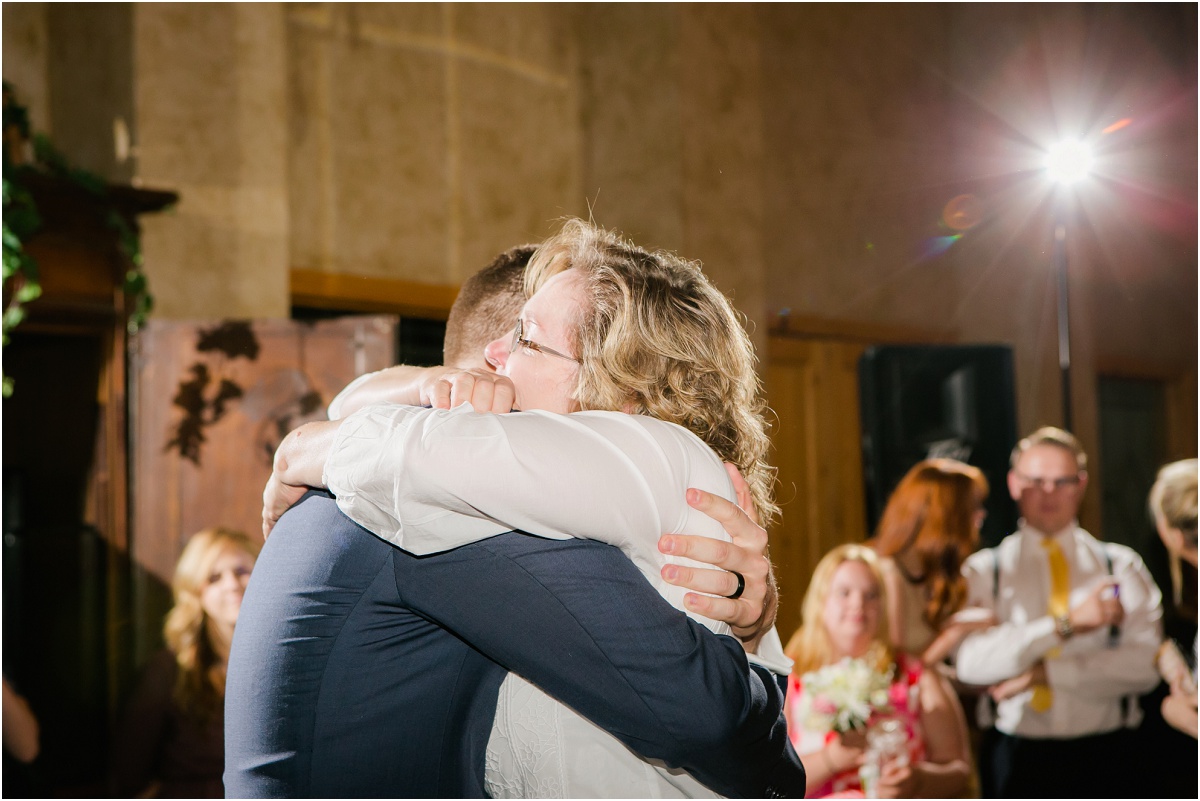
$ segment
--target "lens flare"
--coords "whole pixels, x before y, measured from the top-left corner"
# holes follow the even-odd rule
[[[1051,147],[1046,156],[1045,166],[1051,178],[1057,182],[1065,184],[1075,183],[1088,175],[1091,169],[1093,160],[1090,148],[1082,142],[1074,140],[1057,143]]]
[[[933,237],[925,241],[922,246],[920,256],[920,261],[927,261],[943,254],[954,244],[963,238],[963,233],[947,236]]]
[[[983,203],[973,194],[964,194],[952,198],[943,209],[942,222],[949,228],[956,231],[966,231],[978,224],[981,220],[984,212]]]
[[[1126,127],[1131,124],[1133,120],[1130,118],[1123,118],[1106,127],[1101,133],[1103,136],[1114,132]]]

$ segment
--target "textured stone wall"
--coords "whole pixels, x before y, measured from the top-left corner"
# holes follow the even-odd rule
[[[917,331],[947,342],[1008,342],[1016,351],[1020,428],[1060,420],[1051,248],[1053,207],[1039,176],[1039,147],[1078,124],[1092,131],[1126,118],[1132,121],[1104,138],[1112,169],[1081,196],[1069,239],[1077,428],[1094,430],[1096,374],[1192,375],[1196,365],[1196,106],[1194,9],[1126,4],[860,5],[790,4],[143,4],[119,5],[111,13],[131,16],[132,53],[104,55],[108,75],[131,60],[136,180],[181,192],[178,210],[146,221],[146,263],[162,317],[286,316],[290,268],[455,285],[502,248],[547,235],[560,215],[591,215],[639,241],[694,257],[749,317],[759,346],[784,316]],[[60,136],[62,77],[46,4],[4,5],[5,75],[20,80],[36,123]],[[946,225],[947,202],[964,195],[974,199],[968,228]],[[88,119],[122,110],[121,91],[100,89]]]
[[[522,6],[434,4],[297,4],[287,9],[289,159],[292,267],[447,284],[459,283],[502,250],[520,242],[545,238],[555,217],[585,211],[580,182],[579,118],[574,39],[567,12],[553,5]]]
[[[165,319],[220,317],[283,317],[288,315],[289,207],[285,16],[280,4],[145,4],[134,5],[135,98],[138,139],[136,178],[147,186],[174,189],[182,198],[174,211],[144,219],[144,253],[147,274],[158,304],[156,314]]]

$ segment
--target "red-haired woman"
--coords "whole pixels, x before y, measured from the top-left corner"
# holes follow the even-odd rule
[[[916,464],[897,485],[886,506],[871,544],[879,556],[888,598],[889,638],[893,647],[921,658],[928,665],[938,664],[969,632],[992,624],[996,621],[973,610],[962,610],[967,588],[960,571],[963,561],[977,548],[979,531],[984,515],[983,505],[989,490],[985,477],[978,468],[950,459],[929,459]]]

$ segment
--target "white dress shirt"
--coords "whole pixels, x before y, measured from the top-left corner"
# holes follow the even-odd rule
[[[1137,722],[1136,703],[1128,719],[1122,698],[1147,692],[1159,682],[1153,660],[1161,638],[1161,594],[1136,551],[1118,544],[1101,542],[1074,524],[1055,535],[1070,570],[1070,608],[1079,605],[1096,585],[1109,576],[1106,553],[1110,559],[1125,617],[1114,639],[1108,626],[1061,641],[1048,609],[1051,584],[1049,561],[1041,533],[1023,524],[996,547],[969,556],[963,569],[968,585],[968,605],[991,609],[1001,624],[966,637],[957,653],[957,677],[967,684],[990,685],[1021,674],[1043,658],[1048,685],[1053,692],[1053,704],[1043,713],[1031,708],[1032,689],[998,703],[996,726],[1002,733],[1029,738],[1071,738],[1109,732]],[[996,564],[1000,567],[998,599],[993,588]]]
[[[656,544],[663,533],[685,533],[729,540],[720,524],[686,504],[685,491],[692,486],[735,501],[732,485],[719,458],[689,430],[654,418],[598,411],[562,415],[536,411],[500,415],[476,413],[468,404],[449,410],[378,404],[359,410],[343,420],[325,468],[325,481],[343,511],[360,525],[412,554],[436,553],[515,529],[551,539],[588,538],[619,546],[667,601],[682,611],[685,590],[663,581],[659,572],[665,564],[700,564],[660,553]],[[642,761],[615,738],[511,673],[501,688],[495,723],[487,751],[486,784],[492,797],[714,797],[713,793],[686,774]],[[785,675],[791,668],[773,629],[755,660]],[[729,634],[729,625],[688,613],[715,633]]]

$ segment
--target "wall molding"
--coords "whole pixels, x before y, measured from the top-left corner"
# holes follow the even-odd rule
[[[406,280],[359,276],[306,269],[291,269],[290,274],[290,301],[292,305],[372,313],[389,313],[434,319],[446,319],[459,290],[457,285],[426,284]]]

